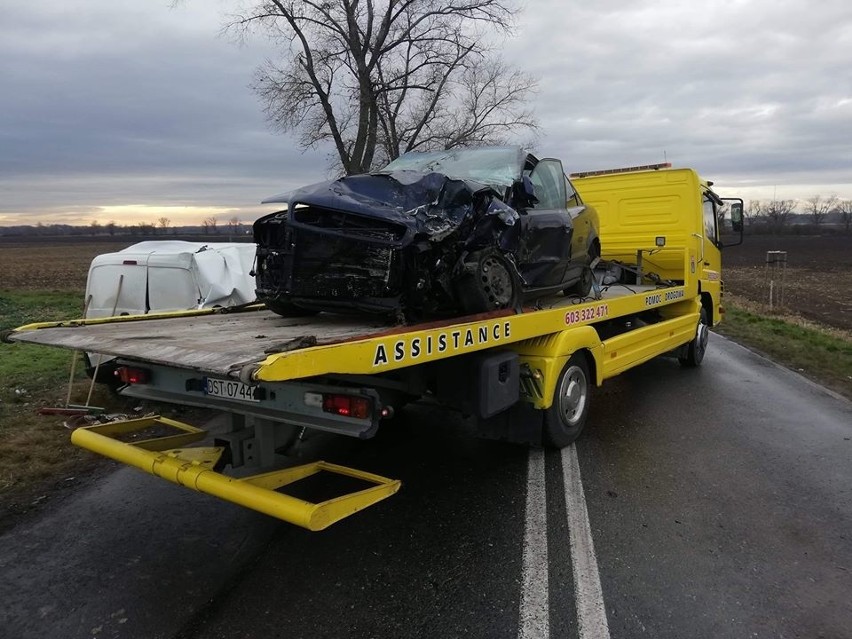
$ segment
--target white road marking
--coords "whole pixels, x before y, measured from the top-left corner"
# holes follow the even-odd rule
[[[567,515],[579,634],[580,639],[609,639],[609,632],[599,573],[580,473],[579,465],[575,446],[573,444],[561,451]]]
[[[523,555],[519,637],[523,639],[544,639],[549,637],[549,604],[547,528],[547,516],[545,482],[545,458],[543,449],[531,449],[529,453],[524,544]]]

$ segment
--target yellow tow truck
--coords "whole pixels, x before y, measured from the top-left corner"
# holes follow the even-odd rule
[[[219,409],[231,415],[231,427],[206,446],[191,446],[209,435],[202,429],[160,416],[78,428],[71,436],[75,444],[179,484],[242,505],[311,530],[320,530],[397,492],[401,481],[321,461],[296,466],[281,453],[306,430],[313,429],[367,439],[404,404],[424,396],[473,416],[481,436],[560,448],[578,438],[589,416],[593,387],[654,357],[671,353],[687,368],[702,364],[710,327],[723,320],[721,254],[723,229],[730,231],[725,246],[742,242],[742,199],[721,199],[695,171],[665,164],[574,174],[571,178],[583,201],[598,210],[602,251],[591,296],[582,298],[561,295],[538,300],[534,307],[500,311],[416,325],[389,326],[376,319],[322,313],[311,317],[281,317],[259,306],[34,324],[17,328],[8,339],[109,355],[118,358],[121,393],[130,397]],[[287,494],[281,488],[323,471],[367,482],[365,487],[315,504]],[[226,467],[267,469],[287,467],[242,477],[222,472]]]

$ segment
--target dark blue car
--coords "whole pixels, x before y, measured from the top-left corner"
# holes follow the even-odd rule
[[[583,203],[566,176],[559,159],[538,159],[517,147],[483,147],[421,153],[407,153],[377,172],[319,183],[267,199],[264,203],[283,203],[281,210],[256,220],[253,228],[257,251],[257,295],[270,309],[284,316],[320,311],[380,313],[408,321],[517,307],[536,298],[562,291],[583,297],[589,294],[592,282],[591,262],[600,255],[597,213]]]

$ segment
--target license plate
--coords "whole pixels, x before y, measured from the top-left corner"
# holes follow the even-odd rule
[[[205,383],[205,394],[209,396],[237,400],[241,401],[256,402],[261,401],[253,396],[257,387],[248,385],[238,381],[206,378]]]

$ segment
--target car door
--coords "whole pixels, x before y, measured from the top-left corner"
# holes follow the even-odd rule
[[[543,159],[536,164],[529,176],[534,188],[535,204],[522,212],[519,269],[529,288],[557,286],[562,282],[571,256],[572,220],[566,206],[566,183],[561,162],[556,159]]]
[[[567,210],[571,218],[573,226],[571,257],[571,269],[579,272],[589,261],[589,249],[596,234],[592,217],[568,178],[565,177],[567,200]]]

